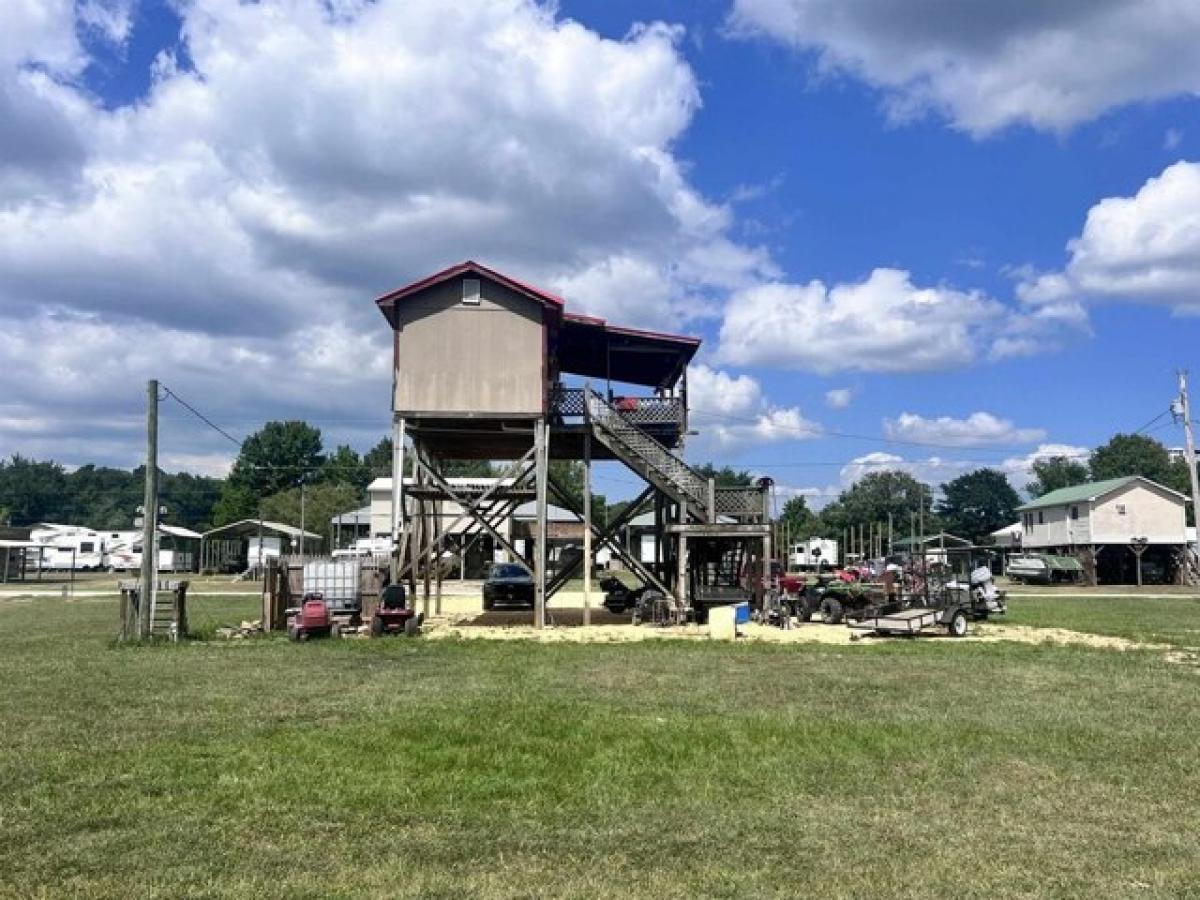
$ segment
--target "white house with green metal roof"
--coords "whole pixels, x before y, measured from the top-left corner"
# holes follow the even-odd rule
[[[1143,554],[1152,571],[1162,570],[1162,580],[1174,581],[1175,549],[1186,546],[1185,514],[1186,496],[1142,476],[1127,476],[1078,485],[1049,492],[1018,508],[1021,518],[1021,545],[1023,549],[1075,554],[1080,557],[1091,580],[1109,583],[1123,583],[1132,580]]]

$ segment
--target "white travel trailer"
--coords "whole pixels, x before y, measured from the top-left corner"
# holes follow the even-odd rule
[[[195,569],[196,556],[194,552],[185,548],[188,542],[199,541],[199,533],[175,526],[161,525],[159,531],[158,572],[187,572]],[[143,536],[141,531],[122,531],[107,533],[106,564],[110,571],[139,571],[142,564]],[[164,541],[170,545],[163,547]]]
[[[42,570],[87,571],[103,569],[105,563],[105,548],[103,535],[88,528],[47,523],[43,523],[30,532],[30,540],[39,546],[31,549],[27,564]]]
[[[818,565],[831,568],[839,565],[837,541],[813,537],[804,542],[793,543],[788,560],[789,568],[794,570],[815,569]]]

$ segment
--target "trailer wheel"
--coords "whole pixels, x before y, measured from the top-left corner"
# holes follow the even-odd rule
[[[843,621],[844,615],[843,608],[840,602],[834,598],[826,597],[823,601],[821,607],[821,615],[822,621],[826,624],[839,624]]]
[[[962,610],[956,610],[947,626],[950,636],[955,637],[963,637],[967,634],[968,628],[968,623],[966,615]]]

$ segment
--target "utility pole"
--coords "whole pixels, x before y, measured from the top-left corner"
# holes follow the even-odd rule
[[[158,507],[158,481],[157,458],[158,434],[158,380],[152,379],[147,382],[147,442],[144,485],[141,584],[139,595],[138,624],[137,631],[140,638],[149,638],[151,629],[151,612],[157,590],[157,559],[156,546]]]
[[[1198,480],[1195,446],[1187,384],[1187,370],[1179,370],[1178,374],[1180,394],[1177,401],[1172,406],[1172,413],[1182,419],[1185,436],[1185,458],[1189,473],[1192,496],[1194,521],[1198,529],[1197,534],[1200,534],[1200,480]]]
[[[300,528],[301,532],[300,537],[300,553],[302,567],[306,560],[305,501],[305,476],[302,474],[300,486]]]
[[[1188,474],[1192,482],[1192,512],[1196,517],[1196,521],[1200,522],[1200,481],[1196,476],[1196,451],[1195,438],[1192,432],[1192,404],[1188,399],[1188,372],[1181,367],[1180,374],[1180,398],[1178,398],[1178,409],[1171,410],[1183,419],[1183,437],[1186,442],[1184,450],[1188,464]]]

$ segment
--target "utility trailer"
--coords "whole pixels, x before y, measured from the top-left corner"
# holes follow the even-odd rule
[[[885,615],[870,616],[847,622],[848,627],[880,634],[913,636],[927,628],[944,625],[951,636],[960,637],[966,635],[968,628],[968,620],[966,612],[956,604],[942,609],[926,607],[904,609]]]
[[[953,579],[942,584],[935,590],[924,597],[916,596],[911,601],[924,604],[901,609],[864,615],[846,623],[849,627],[881,634],[913,636],[927,628],[944,626],[951,637],[963,637],[968,633],[969,621],[985,620],[993,615],[1004,614],[1006,610],[1005,595],[995,587],[990,567],[980,566],[971,571],[966,580]]]

